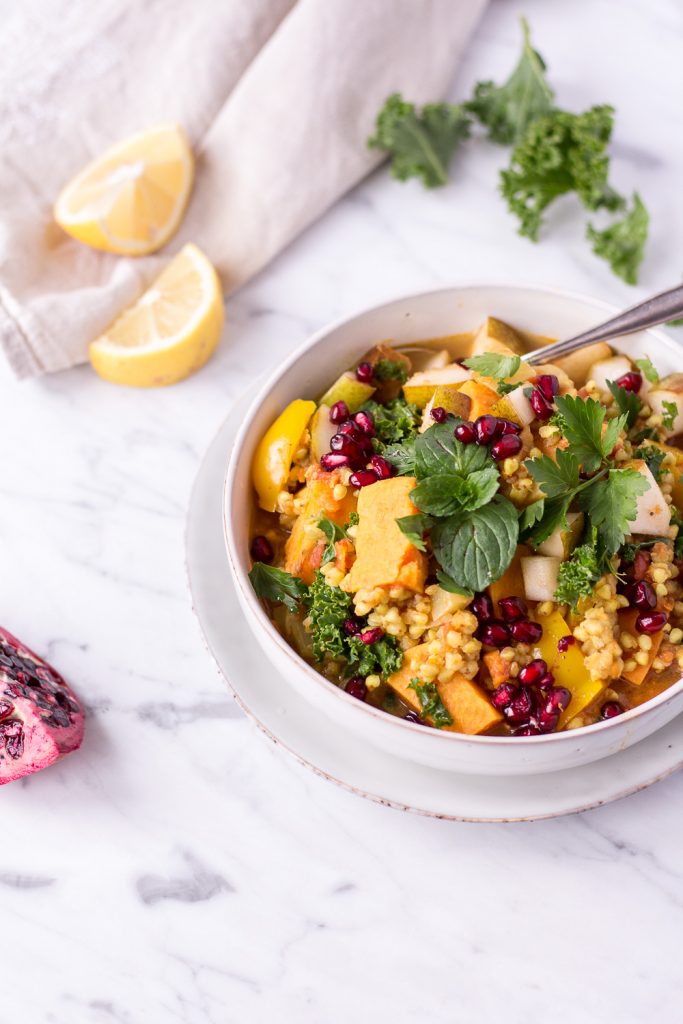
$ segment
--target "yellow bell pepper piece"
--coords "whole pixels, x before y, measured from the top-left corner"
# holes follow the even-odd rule
[[[571,631],[560,612],[554,612],[549,615],[538,615],[537,619],[543,628],[543,634],[538,645],[542,657],[555,677],[556,685],[567,688],[572,695],[569,706],[562,714],[559,721],[559,728],[563,727],[594,701],[599,694],[607,687],[605,682],[592,679],[586,668],[583,655],[577,643],[570,644],[565,652],[558,651],[558,641],[566,636],[571,635]]]
[[[268,430],[259,443],[252,461],[252,482],[257,493],[260,507],[272,513],[276,509],[278,493],[285,488],[292,465],[292,460],[303,434],[316,407],[315,402],[297,399],[289,404]]]

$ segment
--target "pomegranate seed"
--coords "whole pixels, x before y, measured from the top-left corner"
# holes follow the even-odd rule
[[[548,401],[552,403],[555,396],[559,394],[559,382],[557,376],[550,374],[542,374],[534,378],[532,382],[541,392]]]
[[[430,413],[431,417],[435,422],[439,423],[443,423],[447,418],[448,414],[446,409],[442,407],[438,406],[431,409]]]
[[[338,433],[333,436],[330,441],[330,446],[333,452],[339,452],[347,457],[352,461],[357,461],[362,455],[361,448],[354,438],[348,435]]]
[[[631,603],[641,611],[648,611],[654,609],[657,603],[657,597],[654,589],[650,583],[646,580],[641,580],[634,584]]]
[[[643,378],[641,374],[635,371],[631,371],[626,373],[615,381],[616,385],[623,389],[637,394],[641,390],[643,382]]]
[[[487,593],[480,593],[474,596],[472,604],[472,611],[480,623],[485,623],[494,618],[494,608],[492,599]]]
[[[655,611],[651,612],[641,612],[636,619],[635,627],[638,632],[650,635],[660,632],[668,620],[667,614],[663,611]]]
[[[493,706],[502,711],[509,706],[517,692],[517,687],[509,683],[503,683],[492,693],[490,698]]]
[[[507,434],[493,444],[491,448],[491,455],[495,461],[501,461],[505,459],[515,457],[522,449],[523,443],[520,437],[514,434]]]
[[[540,389],[536,387],[532,389],[529,400],[536,418],[541,421],[547,421],[553,414],[553,404],[548,400]]]
[[[514,596],[499,598],[498,605],[503,619],[509,622],[524,618],[528,615],[528,609],[525,601],[518,597]]]
[[[373,469],[362,469],[351,474],[349,481],[353,488],[361,488],[376,483],[379,478]]]
[[[521,433],[522,427],[518,424],[511,420],[505,419],[499,419],[501,436],[506,436],[511,434],[516,435]]]
[[[567,688],[561,687],[553,687],[544,694],[544,700],[543,709],[549,711],[556,711],[554,710],[564,711],[569,705],[571,701],[571,693]]]
[[[558,724],[560,716],[560,712],[555,710],[548,710],[544,708],[540,712],[537,718],[537,722],[540,733],[548,733],[554,731]]]
[[[546,675],[548,671],[546,662],[542,659],[533,659],[530,663],[520,670],[518,678],[521,684],[529,686],[538,684],[542,678]]]
[[[366,383],[372,382],[374,377],[374,370],[371,364],[367,362],[361,362],[356,369],[356,376],[359,381]]]
[[[485,624],[481,629],[480,639],[483,644],[491,647],[502,648],[509,645],[510,639],[510,634],[507,625],[500,621],[494,620]]]
[[[348,419],[350,414],[347,404],[342,399],[333,405],[330,409],[329,416],[330,421],[334,424],[339,424]]]
[[[623,713],[624,709],[620,703],[616,701],[609,701],[604,704],[601,709],[600,714],[603,719],[607,720],[617,716]]]
[[[477,436],[474,424],[469,421],[464,421],[455,427],[454,434],[457,440],[464,444],[471,444],[476,442]]]
[[[370,461],[371,466],[379,479],[388,479],[393,475],[394,470],[391,464],[384,458],[378,455],[374,455]]]
[[[0,719],[6,718],[13,710],[13,704],[7,701],[0,701]]]
[[[565,653],[569,648],[572,645],[576,642],[575,637],[570,634],[563,637],[558,640],[557,645],[558,652]]]
[[[360,411],[353,416],[353,421],[362,433],[370,437],[374,436],[375,432],[374,421],[370,413],[364,411]]]
[[[475,420],[474,425],[476,436],[476,440],[478,444],[484,446],[488,445],[499,437],[499,421],[497,417],[488,414],[479,417]]]
[[[504,714],[508,721],[514,724],[521,724],[528,723],[530,717],[535,709],[535,701],[533,693],[528,687],[521,687],[511,702],[504,710]]]
[[[354,422],[349,419],[339,424],[337,433],[347,435],[357,439],[359,436],[359,432]]]
[[[423,725],[425,724],[416,711],[410,710],[404,716],[404,720],[417,724]]]
[[[272,545],[265,536],[259,535],[254,538],[251,545],[251,556],[254,561],[261,562],[270,563],[274,557],[274,553]]]
[[[642,580],[645,576],[649,567],[651,559],[651,554],[649,551],[639,550],[635,556],[633,564],[633,576],[636,581]]]
[[[346,635],[350,636],[357,635],[360,631],[360,627],[359,623],[355,620],[349,618],[343,622],[343,629]]]
[[[509,631],[512,638],[517,642],[527,644],[535,644],[541,639],[542,633],[542,627],[540,624],[530,620],[520,620],[510,624]]]
[[[329,472],[342,467],[346,467],[350,464],[348,459],[344,454],[331,452],[322,456],[320,460],[321,467],[324,471]]]
[[[513,736],[518,736],[525,737],[539,735],[541,731],[536,725],[530,724],[521,727],[513,731]]]
[[[359,676],[353,676],[346,684],[345,691],[352,696],[362,701],[365,701],[367,694],[367,687],[363,678]]]
[[[364,644],[369,645],[377,642],[384,637],[384,630],[378,626],[364,631],[360,633],[360,639]]]
[[[539,680],[538,685],[539,689],[544,691],[548,690],[553,687],[553,685],[555,682],[555,677],[552,672],[549,671]]]

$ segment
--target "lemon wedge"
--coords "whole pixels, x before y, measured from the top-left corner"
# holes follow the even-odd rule
[[[181,126],[163,125],[131,137],[111,148],[77,175],[62,191],[55,205],[54,214],[57,223],[72,237],[97,249],[125,255],[144,255],[155,251],[164,245],[177,229],[187,204],[193,181],[194,163],[191,148]]]
[[[106,332],[89,345],[89,358],[96,372],[103,378],[114,383],[137,387],[150,387],[172,384],[188,376],[205,364],[218,344],[224,321],[223,298],[218,276],[213,266],[196,246],[188,244],[177,255],[136,303],[122,313]]]

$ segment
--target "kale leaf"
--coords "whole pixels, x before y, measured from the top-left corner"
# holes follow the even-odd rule
[[[470,118],[463,106],[446,103],[426,104],[419,113],[414,104],[404,101],[399,92],[389,96],[377,118],[375,135],[368,139],[368,146],[385,152],[390,155],[392,176],[403,181],[413,177],[419,177],[427,188],[433,188],[447,184],[450,160],[459,145],[470,133]]]
[[[599,230],[589,223],[587,227],[587,236],[592,245],[593,252],[599,257],[607,261],[613,272],[627,283],[633,285],[637,284],[639,267],[643,259],[648,234],[649,214],[638,194],[634,193],[632,206],[623,217],[603,230]]]
[[[420,718],[425,719],[429,718],[437,728],[453,725],[452,717],[445,707],[439,694],[436,684],[432,682],[422,683],[419,678],[413,678],[408,687],[414,690],[420,703]]]
[[[382,445],[400,443],[414,436],[421,421],[420,410],[401,395],[385,404],[381,404],[373,400],[369,401],[362,406],[362,410],[370,413],[373,417],[377,440]]]

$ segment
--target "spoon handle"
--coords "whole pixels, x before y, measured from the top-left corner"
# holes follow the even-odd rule
[[[599,341],[604,341],[641,330],[683,316],[683,285],[679,285],[645,300],[603,323],[570,339],[558,342],[527,353],[521,359],[532,365],[551,361],[556,357],[566,355],[578,349]]]

